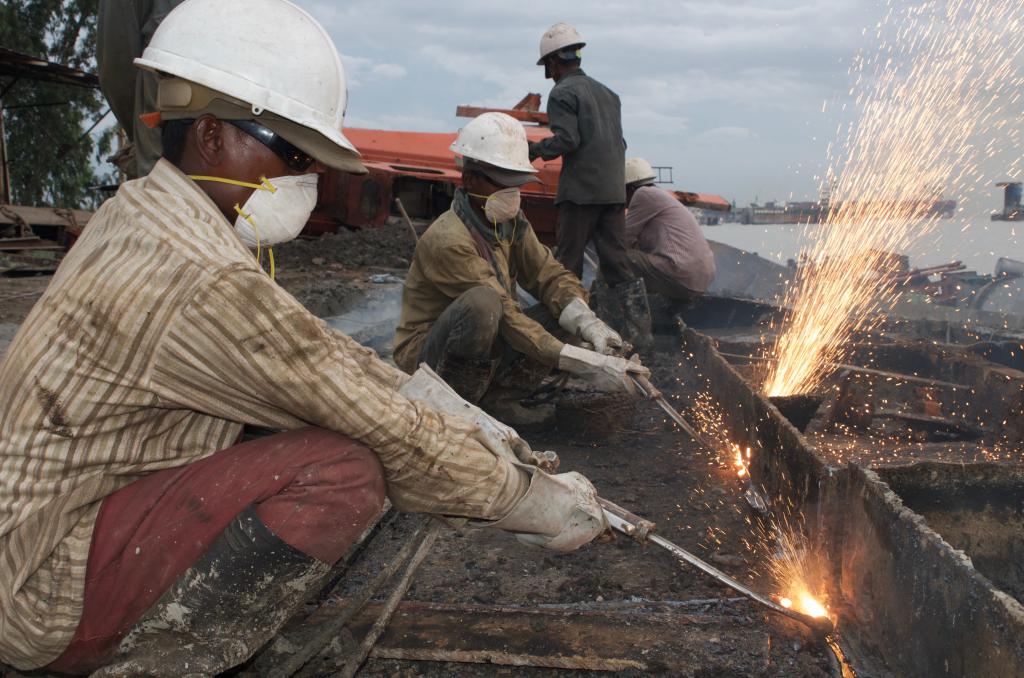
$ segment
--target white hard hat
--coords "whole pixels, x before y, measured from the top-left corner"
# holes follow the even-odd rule
[[[631,158],[627,158],[625,162],[625,183],[628,185],[643,181],[649,181],[655,179],[658,175],[652,167],[649,162],[642,158],[635,157]]]
[[[347,99],[347,82],[339,54],[327,32],[306,11],[286,0],[186,0],[167,15],[135,64],[141,68],[167,74],[223,94],[249,107],[252,119],[291,123],[289,133],[277,129],[287,140],[329,166],[366,171],[357,160],[359,153],[342,132]],[[176,105],[189,109],[188,93],[182,99],[179,79]]]
[[[498,112],[485,112],[473,119],[460,130],[450,149],[464,158],[473,160],[499,170],[504,170],[519,174],[520,179],[527,181],[532,178],[523,174],[535,174],[538,170],[530,163],[527,137],[522,124],[507,114]]]
[[[571,47],[582,47],[586,44],[576,29],[571,25],[561,22],[553,25],[543,34],[540,43],[540,57],[536,65],[543,65],[544,58],[553,53]]]

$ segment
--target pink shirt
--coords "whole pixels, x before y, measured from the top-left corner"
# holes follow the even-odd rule
[[[696,220],[690,211],[669,192],[654,186],[643,186],[636,190],[628,206],[626,217],[626,242],[628,247],[647,253],[656,269],[674,279],[687,288],[696,292],[706,292],[715,274],[714,256]]]

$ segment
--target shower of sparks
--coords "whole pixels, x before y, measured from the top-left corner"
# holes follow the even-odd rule
[[[825,564],[808,546],[804,537],[786,521],[773,524],[773,536],[777,548],[776,552],[769,562],[770,573],[779,591],[777,598],[781,605],[813,617],[821,617],[830,616],[828,609],[821,601],[823,597],[815,591],[826,579]]]
[[[843,362],[844,350],[852,333],[873,329],[881,319],[878,312],[898,299],[899,259],[890,252],[899,252],[931,233],[939,217],[930,209],[945,187],[958,196],[991,181],[983,176],[981,161],[996,154],[1006,138],[1015,138],[1023,80],[1016,65],[1024,42],[1019,0],[927,0],[899,10],[891,0],[885,17],[875,28],[880,48],[873,56],[859,55],[850,71],[855,83],[849,91],[862,113],[834,146],[841,149],[842,167],[832,156],[824,184],[830,188],[831,205],[825,220],[817,229],[814,242],[803,249],[801,266],[786,294],[786,306],[793,310],[781,328],[764,384],[768,396],[811,392],[828,375],[831,363]]]
[[[689,412],[689,418],[717,455],[719,465],[733,468],[739,478],[748,478],[751,453],[750,446],[744,448],[732,441],[729,436],[729,430],[723,410],[716,400],[705,390],[696,395],[694,406]]]

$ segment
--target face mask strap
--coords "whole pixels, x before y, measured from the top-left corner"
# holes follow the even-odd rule
[[[245,219],[249,223],[253,230],[257,245],[256,260],[258,265],[262,266],[261,253],[262,252],[261,239],[258,228],[250,215],[243,212],[237,202],[234,207],[238,215]],[[270,266],[270,276],[272,280],[276,280],[275,262],[272,247],[268,247],[268,254]],[[266,181],[264,177],[262,181]]]

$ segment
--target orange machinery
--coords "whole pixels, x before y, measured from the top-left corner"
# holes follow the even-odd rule
[[[449,208],[454,190],[461,182],[461,175],[450,147],[458,132],[433,133],[346,128],[345,134],[359,150],[370,173],[360,176],[334,171],[326,173],[320,189],[320,201],[303,233],[313,235],[336,231],[342,226],[358,228],[382,226],[389,216],[397,214],[396,197],[412,218],[433,219]],[[523,209],[541,240],[550,244],[554,244],[556,209],[553,202],[561,168],[561,159],[536,162],[542,184],[527,184],[522,191]],[[523,125],[531,142],[550,136],[546,114],[538,111],[541,95],[531,93],[512,109],[489,109],[461,106],[456,110],[459,117],[473,117],[488,110],[498,110],[530,124]],[[730,204],[720,196],[676,191],[676,196],[685,204],[706,209],[729,211]]]

